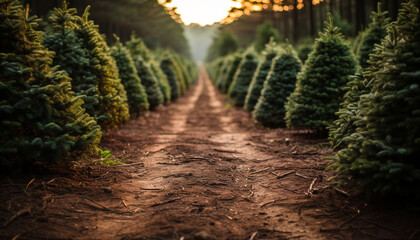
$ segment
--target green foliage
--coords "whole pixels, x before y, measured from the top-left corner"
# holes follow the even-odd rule
[[[228,56],[227,58],[226,56],[223,62],[223,65],[221,66],[219,70],[221,72],[218,74],[219,78],[217,79],[216,79],[215,83],[218,89],[221,90],[226,78],[227,73],[229,69],[230,64],[232,60],[231,57]]]
[[[0,165],[3,170],[10,169],[19,169],[25,164],[29,164],[39,161],[50,163],[65,163],[71,160],[71,154],[75,157],[96,152],[96,148],[101,136],[100,128],[94,119],[88,115],[82,107],[83,101],[81,96],[76,97],[71,90],[71,80],[64,71],[58,71],[57,67],[51,67],[53,60],[53,53],[47,50],[41,43],[42,33],[34,30],[38,25],[39,20],[35,17],[26,18],[27,13],[17,1],[0,1],[0,67]]]
[[[82,18],[77,21],[77,26],[75,29],[76,36],[82,40],[83,48],[87,50],[92,72],[94,73],[97,79],[98,83],[97,85],[100,96],[100,100],[98,112],[100,113],[96,115],[103,115],[106,117],[98,119],[98,121],[103,128],[114,128],[120,126],[125,121],[129,119],[129,106],[128,106],[126,93],[119,77],[118,69],[114,59],[109,54],[109,48],[105,40],[98,30],[98,26],[91,20],[89,20],[89,6],[85,11]]]
[[[143,85],[142,84],[140,79],[136,68],[130,53],[127,48],[123,46],[118,37],[116,37],[117,41],[110,51],[110,55],[115,59],[117,66],[119,70],[121,81],[127,93],[128,102],[130,109],[130,113],[138,115],[141,111],[147,111],[149,108],[148,96]]]
[[[358,52],[359,62],[360,65],[363,69],[369,66],[367,62],[369,58],[369,54],[373,52],[375,44],[379,44],[384,37],[385,37],[387,33],[386,29],[389,24],[389,18],[387,18],[387,12],[382,12],[381,8],[381,4],[382,3],[378,2],[378,8],[377,12],[372,12],[371,16],[372,22],[368,27],[365,32],[361,41],[360,48]]]
[[[341,102],[345,93],[345,88],[347,81],[349,75],[354,74],[356,67],[356,63],[353,55],[350,51],[350,47],[346,43],[340,29],[334,25],[331,14],[324,30],[316,40],[314,48],[304,66],[303,70],[298,76],[295,90],[290,96],[286,105],[286,123],[289,128],[305,128],[324,132],[325,128],[325,122],[332,122],[335,118],[335,114],[338,110]]]
[[[90,116],[94,117],[98,121],[106,119],[105,112],[98,111],[100,108],[100,98],[101,98],[98,87],[98,79],[94,72],[94,68],[91,64],[89,52],[88,50],[83,48],[83,42],[74,32],[75,23],[80,19],[76,14],[76,9],[72,8],[68,9],[65,1],[63,8],[56,8],[49,14],[48,23],[43,39],[43,44],[50,50],[55,52],[53,65],[59,65],[61,70],[65,70],[72,79],[72,90],[75,92],[76,96],[82,96],[84,103],[82,106]]]
[[[243,107],[244,103],[248,90],[250,84],[252,80],[256,70],[258,66],[258,60],[256,55],[252,50],[246,53],[241,62],[236,72],[232,83],[228,92],[230,97],[234,103],[235,106],[239,107]]]
[[[262,52],[265,48],[266,44],[268,44],[272,38],[274,42],[278,42],[279,40],[279,35],[278,31],[274,28],[271,22],[272,21],[267,21],[257,27],[256,37],[255,44],[255,48],[258,53]]]
[[[299,42],[296,46],[296,50],[300,60],[304,63],[307,60],[309,53],[313,51],[313,49],[314,39],[310,37],[308,38],[306,38],[300,41]]]
[[[150,109],[154,109],[159,105],[163,103],[164,99],[163,95],[160,89],[158,81],[155,76],[151,68],[149,63],[148,63],[140,57],[139,57],[134,60],[136,68],[144,86],[145,86],[148,101],[150,105]]]
[[[177,67],[174,62],[170,55],[165,55],[162,60],[160,66],[160,67],[167,78],[170,86],[171,92],[171,99],[174,100],[178,98],[182,95],[182,92],[181,87],[179,82],[176,67],[177,69]]]
[[[212,45],[209,47],[208,52],[206,57],[206,61],[210,62],[220,57],[223,57],[235,52],[238,50],[239,46],[238,40],[236,38],[231,32],[227,31],[223,31],[214,39]]]
[[[292,93],[295,87],[297,74],[301,71],[302,65],[296,53],[291,45],[284,46],[285,51],[281,52],[279,56],[274,59],[271,70],[265,81],[261,94],[255,107],[253,114],[254,119],[268,127],[281,127],[285,126],[284,118],[286,113],[284,106],[287,101],[287,97]]]
[[[103,158],[109,158],[113,157],[110,151],[108,150],[103,151],[102,149],[98,148],[98,151],[102,159]]]
[[[164,102],[164,96],[159,85],[159,83],[148,61],[151,61],[151,55],[149,50],[142,40],[140,38],[136,38],[135,35],[131,35],[131,40],[126,43],[126,45],[129,50],[142,83],[146,90],[148,101],[150,105],[150,109],[155,109],[156,107]]]
[[[352,24],[347,21],[348,20],[342,18],[338,12],[334,12],[333,15],[333,20],[336,26],[341,29],[341,32],[346,36],[351,36],[353,31],[352,26]]]
[[[164,101],[165,104],[169,104],[171,101],[171,88],[167,77],[160,67],[156,61],[157,60],[152,60],[150,63],[151,68],[155,76],[158,81],[159,86],[161,91],[163,95]]]
[[[418,159],[420,152],[420,130],[419,126],[420,118],[420,33],[419,1],[408,1],[401,9],[397,20],[389,26],[387,36],[371,55],[369,61],[370,65],[363,74],[366,82],[371,83],[370,92],[361,96],[358,105],[358,109],[356,113],[358,117],[356,132],[345,139],[346,146],[338,152],[336,159],[330,164],[330,169],[336,169],[335,180],[343,184],[356,184],[365,188],[369,193],[386,195],[387,194],[415,195],[419,198],[420,186],[420,165]]]
[[[185,92],[190,86],[191,82],[192,81],[190,76],[186,69],[185,60],[180,57],[182,56],[180,56],[175,53],[171,53],[176,65],[177,65],[180,72],[179,73],[179,79],[181,80],[184,87],[183,91]]]
[[[229,90],[234,78],[236,72],[242,60],[242,58],[241,54],[237,53],[232,56],[232,60],[230,64],[229,65],[228,70],[222,84],[221,91],[224,93],[228,93],[228,89]]]
[[[274,41],[270,41],[270,43],[266,45],[265,51],[263,53],[263,60],[259,64],[249,87],[244,106],[247,111],[253,111],[256,104],[261,95],[261,91],[269,73],[271,69],[273,60],[277,55],[281,49]]]

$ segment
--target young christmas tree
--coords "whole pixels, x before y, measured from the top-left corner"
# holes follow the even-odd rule
[[[159,86],[158,81],[155,76],[151,68],[149,63],[146,62],[143,58],[139,57],[135,59],[135,64],[139,75],[146,90],[148,101],[150,105],[150,109],[154,109],[159,105],[163,103],[164,99],[164,98]]]
[[[175,53],[172,53],[172,55],[181,72],[182,77],[181,79],[183,80],[185,87],[185,92],[190,86],[191,82],[191,78],[187,71],[184,61],[182,58],[182,57]]]
[[[170,85],[171,93],[171,99],[174,100],[181,96],[181,89],[177,74],[176,73],[176,66],[173,61],[171,57],[169,55],[165,55],[162,60],[160,66],[160,67],[166,76]]]
[[[232,84],[235,74],[239,66],[239,65],[242,60],[242,58],[241,54],[237,53],[232,56],[232,60],[230,64],[229,63],[228,71],[224,80],[223,83],[221,90],[222,92],[227,94],[231,84]]]
[[[372,84],[370,93],[361,96],[359,101],[357,114],[359,119],[357,131],[346,138],[346,146],[338,152],[337,157],[334,162],[330,165],[330,169],[337,169],[335,179],[343,184],[356,184],[365,188],[368,192],[376,194],[406,194],[419,196],[420,188],[420,165],[418,159],[420,152],[420,96],[420,17],[419,12],[420,0],[405,2],[399,12],[397,21],[391,24],[388,29],[388,34],[369,59],[371,65],[364,73],[365,80]]]
[[[239,107],[243,107],[244,103],[248,90],[249,86],[251,82],[258,65],[258,60],[256,54],[252,51],[248,51],[243,58],[235,74],[235,76],[229,90],[229,95],[233,102],[235,106]]]
[[[219,78],[216,82],[216,87],[220,90],[221,90],[227,76],[227,73],[232,60],[231,57],[227,56],[224,61],[222,67],[220,69]]]
[[[332,122],[335,118],[335,114],[338,110],[341,102],[345,93],[345,87],[348,80],[348,76],[354,74],[356,69],[356,62],[348,44],[344,41],[344,36],[340,33],[340,29],[334,25],[332,17],[330,13],[329,19],[326,23],[326,27],[317,40],[316,38],[314,49],[310,54],[304,66],[302,71],[298,76],[295,90],[290,96],[286,105],[286,115],[285,119],[288,127],[296,129],[312,129],[321,132],[325,132],[325,123]]]
[[[356,123],[359,119],[356,113],[358,109],[358,102],[361,95],[370,93],[367,80],[364,79],[363,72],[377,71],[375,64],[369,68],[367,63],[379,61],[381,59],[377,59],[377,54],[371,57],[373,59],[367,60],[370,53],[371,55],[376,44],[379,44],[386,34],[386,28],[389,24],[389,20],[386,16],[387,12],[381,12],[381,4],[378,2],[378,12],[372,12],[372,22],[363,35],[364,36],[362,41],[359,53],[359,62],[362,69],[359,69],[356,75],[350,77],[350,81],[347,85],[347,92],[344,97],[340,110],[335,114],[339,117],[332,124],[328,126],[329,132],[329,138],[334,149],[339,149],[345,145],[345,138],[355,132],[357,128]]]
[[[389,19],[387,16],[387,12],[382,12],[381,5],[378,1],[378,7],[377,12],[372,12],[371,16],[372,22],[371,22],[363,35],[358,52],[360,66],[364,69],[364,68],[368,67],[369,54],[373,52],[375,44],[379,44],[384,37],[386,36],[387,32],[387,28],[389,24]]]
[[[0,63],[0,113],[1,117],[0,128],[0,165],[3,170],[20,168],[25,164],[30,164],[36,161],[40,161],[48,163],[58,162],[62,163],[87,153],[96,153],[97,148],[101,135],[100,127],[93,118],[89,116],[81,106],[83,102],[82,97],[76,97],[71,90],[71,79],[62,71],[51,67],[52,63],[53,52],[48,51],[41,43],[42,32],[33,30],[37,27],[39,20],[35,17],[27,18],[29,9],[24,10],[18,1],[0,1],[0,8]]]
[[[72,79],[72,90],[75,92],[76,96],[83,96],[84,105],[83,106],[88,114],[99,121],[105,118],[104,113],[98,110],[100,109],[100,94],[98,88],[98,79],[94,72],[94,67],[90,64],[89,53],[86,49],[83,48],[83,41],[75,35],[74,27],[79,18],[77,15],[77,10],[73,8],[67,8],[67,3],[63,0],[63,7],[54,9],[50,14],[48,18],[48,24],[43,39],[43,44],[50,50],[55,52],[53,64],[55,65],[59,65],[61,70],[65,70]]]
[[[280,50],[280,47],[272,40],[267,44],[263,54],[263,59],[258,66],[255,74],[249,87],[247,95],[245,101],[245,109],[249,111],[253,111],[256,104],[261,95],[261,91],[268,75],[271,69],[272,63],[274,58],[276,57]]]
[[[89,20],[89,6],[85,11],[82,18],[77,23],[78,25],[75,30],[76,35],[82,40],[83,46],[88,52],[89,64],[93,67],[93,71],[96,77],[98,82],[97,86],[100,94],[99,113],[98,115],[103,115],[106,117],[97,120],[103,128],[114,128],[119,126],[130,117],[126,93],[119,77],[118,69],[114,59],[109,54],[109,48],[103,36],[99,33],[98,26],[91,20]]]
[[[150,104],[150,109],[155,109],[156,107],[164,102],[164,97],[160,87],[157,79],[148,61],[151,61],[151,56],[149,50],[142,40],[134,35],[131,36],[131,40],[126,43],[127,48],[129,49],[134,62],[138,73],[144,87],[145,87],[149,104]]]
[[[273,41],[278,42],[280,37],[279,38],[279,34],[277,30],[273,25],[271,21],[266,21],[266,22],[258,26],[257,29],[255,44],[255,49],[258,53],[262,52],[265,48],[266,44],[267,44],[271,41]]]
[[[138,75],[138,73],[130,53],[127,48],[124,47],[119,38],[115,34],[116,41],[115,45],[110,49],[110,54],[115,60],[120,73],[119,75],[126,91],[131,114],[139,115],[142,111],[147,111],[149,108],[148,96],[143,85],[142,86],[141,80]]]
[[[271,127],[282,127],[286,125],[284,119],[286,110],[285,110],[284,106],[287,101],[288,96],[292,93],[295,87],[297,75],[301,71],[302,65],[300,60],[292,46],[289,44],[285,44],[284,50],[280,51],[280,55],[274,58],[271,70],[266,79],[260,96],[254,110],[253,115],[254,119],[266,126]]]
[[[161,91],[163,95],[164,101],[165,104],[169,104],[171,101],[171,88],[167,77],[160,67],[156,61],[157,60],[151,60],[150,65],[153,72],[155,76],[158,81],[159,86]]]

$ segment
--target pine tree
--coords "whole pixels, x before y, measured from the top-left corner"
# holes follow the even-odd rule
[[[110,54],[115,60],[120,73],[119,75],[126,91],[131,114],[139,115],[142,111],[147,111],[149,108],[148,96],[143,85],[142,86],[141,80],[138,75],[138,73],[130,53],[127,48],[124,47],[119,38],[115,34],[116,41],[115,45],[110,49]]]
[[[164,102],[164,97],[159,85],[159,83],[148,61],[151,61],[151,57],[150,52],[148,48],[140,38],[136,38],[134,34],[131,36],[131,40],[126,43],[127,48],[129,49],[136,67],[138,73],[144,87],[145,87],[149,104],[150,104],[150,109],[155,109],[156,107]]]
[[[367,60],[369,56],[375,48],[375,45],[380,43],[386,34],[386,28],[389,24],[389,20],[386,16],[387,12],[381,12],[381,4],[378,2],[378,12],[373,12],[371,18],[372,18],[372,22],[366,30],[362,41],[359,53],[359,62],[361,67],[355,76],[351,76],[348,84],[347,85],[347,92],[341,105],[340,110],[335,114],[339,117],[329,126],[328,126],[331,144],[336,151],[345,145],[345,138],[349,136],[356,131],[357,127],[355,123],[358,121],[358,117],[356,113],[358,108],[358,102],[361,95],[367,94],[371,91],[367,85],[368,83],[364,78],[362,73],[366,71],[368,73],[377,70],[375,66],[368,67],[368,63],[379,61],[376,56],[372,56],[372,60]]]
[[[304,66],[302,71],[298,76],[295,90],[290,96],[286,105],[286,122],[288,127],[297,129],[301,128],[312,129],[321,132],[325,132],[325,123],[332,122],[335,118],[335,112],[337,112],[344,95],[348,76],[355,73],[356,66],[356,62],[350,48],[344,40],[344,36],[340,33],[340,29],[334,25],[331,14],[325,28],[318,39],[316,39],[314,48]]]
[[[231,63],[228,68],[228,71],[224,80],[223,83],[221,90],[222,92],[227,94],[231,84],[232,84],[235,74],[242,60],[242,58],[241,54],[237,53],[232,56],[232,59]]]
[[[243,58],[235,74],[235,76],[229,90],[229,95],[233,102],[235,106],[239,107],[243,107],[244,103],[248,90],[250,84],[255,73],[258,64],[257,55],[252,51],[248,51]]]
[[[135,59],[135,64],[139,75],[146,90],[148,101],[150,105],[150,109],[154,109],[159,105],[163,103],[164,99],[164,98],[159,86],[158,81],[155,76],[150,66],[150,64],[140,57],[139,57]]]
[[[419,196],[420,188],[420,165],[418,159],[420,152],[420,130],[419,126],[420,118],[420,89],[419,85],[420,77],[420,0],[405,2],[399,13],[397,21],[391,24],[388,29],[388,34],[369,59],[370,64],[369,71],[364,72],[365,80],[372,84],[370,93],[361,96],[359,101],[357,114],[359,119],[357,131],[347,138],[345,148],[339,151],[336,158],[329,168],[337,170],[335,179],[343,184],[357,184],[365,188],[368,192],[376,194],[406,194]]]
[[[220,69],[219,78],[215,83],[216,83],[216,87],[220,90],[221,90],[227,76],[228,71],[232,60],[231,57],[227,56],[223,62],[223,64]]]
[[[387,33],[386,29],[389,24],[389,18],[387,18],[387,12],[382,12],[381,8],[381,4],[382,3],[378,2],[378,7],[377,12],[372,12],[371,17],[372,21],[366,30],[361,42],[360,48],[358,52],[360,66],[364,69],[369,65],[367,61],[369,58],[369,54],[373,52],[375,44],[379,44],[384,37],[385,37]]]
[[[171,93],[171,99],[174,100],[180,97],[181,95],[181,89],[177,74],[176,73],[176,67],[172,59],[169,55],[165,55],[167,56],[164,56],[161,62],[160,67],[166,76],[170,85]]]
[[[24,10],[18,1],[0,1],[0,67],[0,165],[3,170],[20,168],[25,164],[30,164],[36,161],[51,163],[64,163],[84,154],[96,152],[96,147],[100,140],[101,134],[100,128],[93,118],[89,116],[81,106],[83,102],[81,95],[77,98],[71,90],[71,79],[62,71],[55,67],[51,67],[53,60],[53,52],[48,51],[41,43],[42,32],[33,30],[37,27],[39,20],[35,17],[27,18],[29,9]]]
[[[167,77],[160,67],[156,60],[152,60],[150,63],[151,68],[155,76],[158,81],[159,86],[161,91],[163,95],[164,101],[165,104],[169,104],[171,101],[171,88]]]
[[[109,54],[109,48],[103,36],[99,33],[98,26],[91,20],[89,20],[89,7],[87,7],[81,19],[77,22],[78,26],[74,29],[77,36],[83,41],[83,48],[88,51],[88,57],[94,73],[98,80],[98,88],[100,96],[100,104],[99,115],[105,115],[104,119],[98,119],[98,121],[103,128],[114,128],[120,126],[125,121],[129,119],[129,106],[128,106],[126,93],[119,77],[118,69],[114,59]]]
[[[287,101],[287,97],[292,93],[295,87],[297,75],[301,71],[302,65],[295,51],[291,45],[288,44],[284,46],[284,51],[280,51],[280,54],[273,61],[271,70],[264,83],[263,89],[256,105],[253,114],[254,119],[266,126],[271,127],[282,127],[286,125],[284,119],[286,110],[285,110],[284,106]]]
[[[270,21],[266,21],[266,22],[257,27],[256,39],[255,48],[258,53],[262,52],[265,48],[266,44],[268,44],[271,40],[271,39],[276,42],[280,41],[279,40],[279,34],[277,30],[275,29]]]
[[[247,95],[245,101],[245,109],[249,111],[253,111],[256,104],[261,95],[261,91],[268,75],[271,69],[272,63],[274,58],[276,57],[280,50],[280,47],[272,40],[267,44],[263,54],[263,61],[260,62],[258,66],[255,74],[249,87]]]
[[[76,14],[77,10],[73,8],[67,8],[67,3],[63,1],[63,8],[55,8],[50,14],[48,18],[48,24],[43,39],[43,44],[50,50],[55,52],[53,65],[59,65],[61,70],[65,70],[72,79],[72,90],[75,92],[76,96],[83,96],[83,108],[85,108],[87,113],[98,121],[105,118],[105,116],[103,112],[98,111],[101,97],[98,88],[98,79],[94,73],[94,67],[90,64],[89,53],[86,49],[83,48],[83,41],[75,35],[74,27],[79,18]]]

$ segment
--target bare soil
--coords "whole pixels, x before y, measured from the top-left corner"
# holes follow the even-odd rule
[[[231,108],[227,100],[215,90],[203,69],[198,81],[183,97],[172,104],[138,119],[130,120],[123,128],[106,132],[101,146],[128,165],[113,166],[93,165],[94,158],[80,163],[69,170],[57,168],[47,169],[40,167],[29,173],[6,177],[0,180],[0,239],[119,239],[124,240],[139,239],[247,239],[251,240],[274,239],[420,239],[420,204],[376,199],[367,202],[364,196],[352,189],[340,190],[330,186],[327,180],[331,174],[323,170],[328,164],[326,157],[334,156],[326,139],[316,138],[307,133],[282,129],[270,130],[256,126],[249,114],[244,110]]]

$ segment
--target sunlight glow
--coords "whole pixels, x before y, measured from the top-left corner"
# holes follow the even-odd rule
[[[230,0],[172,0],[171,4],[167,4],[168,7],[177,7],[176,12],[181,15],[182,21],[186,24],[197,23],[201,25],[213,24],[214,22],[218,22],[222,20],[227,16],[229,11],[231,7],[241,7],[240,3],[234,2]]]

